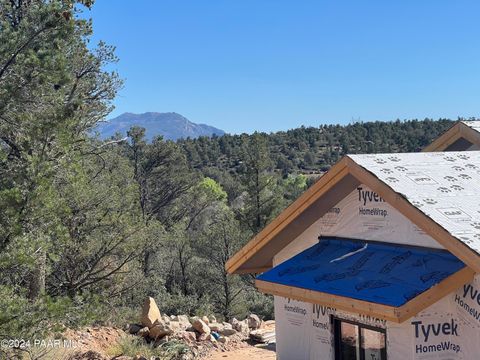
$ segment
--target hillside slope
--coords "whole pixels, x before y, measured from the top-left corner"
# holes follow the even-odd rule
[[[419,151],[450,127],[455,121],[448,119],[433,120],[429,119],[419,120],[415,120],[383,122],[362,122],[346,125],[321,125],[317,127],[302,127],[295,129],[267,134],[263,133],[258,134],[266,145],[266,150],[271,161],[271,169],[284,175],[290,173],[317,174],[326,170],[345,154],[371,153],[410,152]],[[242,172],[242,154],[248,146],[253,135],[244,134],[236,135],[227,134],[222,137],[181,140],[177,143],[183,148],[192,167],[199,169],[206,174],[211,174],[211,169],[228,171],[233,174]]]

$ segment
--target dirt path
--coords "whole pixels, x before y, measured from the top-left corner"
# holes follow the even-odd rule
[[[246,360],[244,359],[253,360],[276,360],[276,355],[274,343],[270,345],[264,345],[250,346],[229,351],[223,352],[216,352],[206,359],[208,360]]]

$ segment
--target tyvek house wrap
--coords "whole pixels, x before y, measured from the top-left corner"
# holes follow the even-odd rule
[[[331,316],[356,321],[376,327],[387,329],[387,359],[392,360],[476,360],[480,358],[480,325],[479,321],[480,311],[480,281],[478,276],[471,284],[467,284],[454,293],[444,298],[412,318],[401,324],[391,322],[362,315],[338,311],[333,308],[279,297],[275,297],[275,315],[277,328],[281,333],[281,340],[277,338],[277,360],[334,360],[333,336],[331,320]]]
[[[318,236],[328,237],[330,236],[361,239],[369,241],[373,240],[398,244],[435,248],[443,249],[440,244],[420,229],[377,194],[365,185],[361,184],[323,216],[316,221],[299,236],[273,257],[275,266],[318,242]]]
[[[318,305],[275,297],[275,315],[277,323],[277,356],[279,360],[298,359],[334,359],[334,353],[330,318],[331,314],[387,329],[387,352],[389,360],[424,359],[480,359],[480,279],[478,275],[473,282],[461,288],[402,324],[398,324],[340,311]],[[478,252],[480,225],[479,213],[480,195],[480,153],[475,152],[444,153],[365,155],[350,156],[355,161],[391,186],[393,190],[403,194],[412,204],[431,217],[453,235]],[[432,247],[442,247],[382,199],[374,195],[365,185],[361,185],[315,223],[275,257],[274,264],[277,265],[316,243],[319,235],[328,235],[350,237]],[[448,323],[453,324],[453,334],[446,334],[438,327]]]
[[[400,193],[413,205],[474,251],[480,255],[480,152],[474,151],[467,152],[383,154],[369,155],[350,155],[349,157],[388,185],[396,192]]]

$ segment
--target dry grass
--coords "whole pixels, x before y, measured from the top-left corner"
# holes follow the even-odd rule
[[[120,356],[118,355],[131,356],[140,355],[147,358],[157,357],[163,360],[169,360],[177,358],[180,355],[189,351],[189,347],[184,344],[176,341],[170,341],[165,343],[160,346],[156,347],[151,343],[147,343],[143,338],[131,336],[127,336],[120,339],[117,343],[107,350],[107,355],[112,356]]]

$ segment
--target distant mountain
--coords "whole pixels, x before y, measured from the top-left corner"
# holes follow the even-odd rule
[[[169,140],[176,140],[182,138],[195,138],[202,136],[223,135],[224,131],[208,125],[193,123],[183,116],[174,112],[164,113],[148,112],[143,114],[125,113],[102,124],[96,130],[99,132],[102,139],[108,138],[117,133],[119,133],[125,136],[128,130],[133,126],[139,126],[146,129],[146,137],[149,141],[154,137],[160,135]]]

